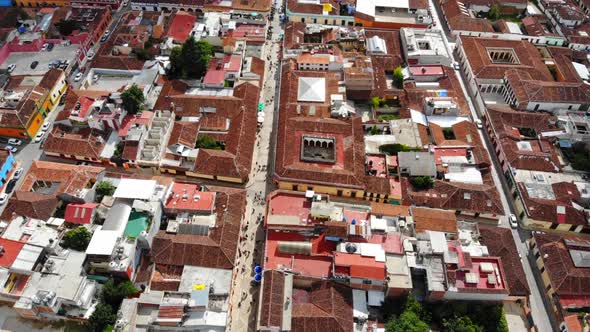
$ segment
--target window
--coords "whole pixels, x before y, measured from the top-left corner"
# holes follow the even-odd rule
[[[313,187],[312,186],[308,186],[307,189],[308,190],[313,191]]]
[[[342,196],[343,195],[343,191],[342,190],[338,190],[337,192],[337,196]]]
[[[366,285],[371,285],[372,284],[371,280],[366,280],[366,279],[361,282]]]
[[[543,267],[541,267],[540,271],[542,274],[545,270],[544,265]]]
[[[357,195],[356,191],[352,191],[351,193],[351,197],[354,198],[356,198],[356,193]]]
[[[553,222],[549,228],[555,230],[553,229],[557,229],[558,225],[559,224],[555,224]]]
[[[294,184],[293,186],[292,184],[292,190],[294,191],[298,191],[298,185]]]

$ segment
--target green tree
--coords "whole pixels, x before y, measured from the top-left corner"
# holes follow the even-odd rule
[[[182,47],[178,46],[172,48],[170,56],[170,64],[169,75],[173,77],[181,77],[182,75],[183,64],[182,57]]]
[[[410,311],[414,313],[422,320],[426,322],[430,322],[431,320],[431,313],[423,305],[412,296],[408,296],[405,303],[404,304],[404,311]]]
[[[419,190],[423,190],[428,189],[432,187],[434,182],[433,181],[431,177],[427,176],[418,176],[410,178],[410,182],[414,187],[415,189]]]
[[[485,332],[482,326],[476,325],[467,315],[462,317],[454,317],[450,319],[443,319],[443,326],[445,331],[452,332]]]
[[[65,233],[63,239],[62,243],[62,247],[69,248],[80,251],[85,251],[89,244],[92,236],[92,234],[84,227],[81,226],[70,230]]]
[[[488,13],[488,18],[491,20],[495,21],[501,18],[500,8],[498,4],[493,4],[495,5],[492,5]]]
[[[429,325],[425,322],[421,320],[417,314],[412,311],[404,311],[399,317],[390,321],[386,323],[385,327],[387,332],[429,332],[430,330]]]
[[[74,20],[61,20],[55,24],[56,27],[62,36],[67,36],[71,35],[72,32],[81,28],[80,24],[78,21]]]
[[[379,130],[377,126],[375,124],[372,128],[371,126],[370,133],[370,135],[375,135],[379,134]]]
[[[371,102],[374,108],[379,108],[381,103],[380,97],[376,96],[371,99]]]
[[[152,55],[147,49],[137,48],[132,50],[134,51],[133,52],[139,60],[145,61],[150,60],[152,59]]]
[[[115,323],[116,319],[116,314],[111,306],[107,304],[100,303],[96,306],[95,310],[90,317],[88,322],[93,331],[102,332],[106,327]]]
[[[102,197],[105,196],[112,196],[117,188],[110,182],[108,181],[102,181],[97,184],[96,189],[96,194]]]
[[[415,151],[419,151],[422,149],[418,148],[413,148],[409,146],[403,144],[399,144],[395,143],[397,144],[385,144],[380,146],[379,148],[380,152],[385,153],[389,155],[397,155],[399,151],[400,152]]]
[[[145,97],[142,90],[135,84],[124,91],[121,95],[121,97],[124,109],[130,114],[135,114],[142,111],[143,105],[145,101]]]
[[[191,79],[201,78],[207,70],[210,60],[213,55],[213,46],[204,40],[196,41],[192,35],[183,43],[182,47],[172,49],[170,57],[171,65],[170,71],[171,75]]]
[[[125,281],[115,284],[111,278],[103,286],[100,295],[100,302],[108,305],[118,310],[123,300],[133,295],[139,291],[134,287],[133,283],[129,281]]]
[[[399,89],[403,88],[403,83],[404,77],[403,73],[402,68],[403,67],[399,66],[395,68],[393,74],[393,82],[395,86]]]
[[[198,137],[195,147],[196,148],[200,148],[218,150],[223,150],[223,148],[220,142],[209,136],[205,134]]]

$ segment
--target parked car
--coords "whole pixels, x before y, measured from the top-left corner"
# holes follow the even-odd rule
[[[17,146],[21,145],[22,143],[22,141],[20,139],[12,138],[10,139],[9,139],[7,143],[10,145]]]
[[[110,30],[105,30],[104,35],[106,37],[110,35]]]
[[[483,127],[482,121],[479,119],[477,119],[474,121],[478,129],[482,129]]]
[[[514,214],[510,214],[508,219],[509,221],[510,226],[513,228],[517,228],[518,226],[518,222],[516,216]]]
[[[92,60],[95,55],[96,54],[92,51],[89,51],[87,54],[87,56],[88,60]]]
[[[52,51],[54,47],[54,44],[50,43],[49,45],[48,43],[47,50],[48,51]]]
[[[100,43],[102,43],[106,42],[107,38],[109,37],[107,36],[103,36],[102,38],[101,36]]]
[[[93,82],[97,82],[99,78],[100,77],[96,74],[94,75],[93,76]]]
[[[41,141],[43,138],[45,134],[45,131],[39,131],[36,135],[34,139],[34,142],[37,143],[41,142]]]
[[[9,73],[13,72],[16,67],[16,65],[14,64],[10,64],[7,68],[7,70]]]
[[[46,43],[42,45],[42,47],[41,51],[47,51],[47,50],[49,46],[49,45],[50,44]]]
[[[14,179],[18,180],[21,176],[23,172],[23,168],[21,168],[23,167],[19,168],[15,171],[13,175],[13,179]]]
[[[17,180],[13,179],[9,181],[6,186],[5,193],[8,194],[12,193],[16,185]]]
[[[455,62],[453,62],[453,67],[455,70],[459,70],[461,69],[459,63]]]
[[[51,123],[50,122],[46,122],[42,125],[41,130],[42,131],[47,131],[51,125]]]
[[[37,66],[39,62],[37,61],[33,61],[30,66],[31,69],[35,69]]]
[[[8,199],[8,194],[4,193],[0,193],[0,205],[4,205]]]
[[[81,77],[82,79],[83,74],[81,73],[77,73],[74,78],[75,83],[76,82],[80,81]]]
[[[15,153],[19,150],[15,147],[10,145],[6,145],[5,148],[5,150],[9,151],[13,153]]]

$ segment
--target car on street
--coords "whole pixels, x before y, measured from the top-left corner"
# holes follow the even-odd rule
[[[12,193],[13,189],[14,190],[17,180],[15,179],[13,179],[9,181],[6,186],[5,193],[8,194]]]
[[[15,147],[10,145],[6,145],[5,148],[5,150],[9,151],[13,153],[15,153],[19,150]]]
[[[37,66],[39,62],[37,61],[33,61],[30,66],[31,69],[35,69]]]
[[[88,60],[92,60],[95,55],[95,54],[92,50],[88,52],[87,55]]]
[[[20,139],[12,138],[10,139],[9,139],[7,143],[14,146],[18,146],[22,144],[22,141]]]
[[[47,50],[48,51],[52,51],[54,47],[54,44],[50,43],[49,45],[48,43]]]
[[[9,73],[13,72],[16,67],[16,65],[14,64],[10,64],[7,68],[8,73]]]
[[[20,168],[19,168],[15,171],[13,175],[13,179],[14,179],[18,180],[21,176],[23,172],[24,171],[22,167]]]
[[[42,131],[47,131],[51,125],[51,123],[50,122],[46,122],[42,125],[41,130]]]
[[[482,129],[483,127],[482,121],[479,119],[477,119],[474,121],[478,129]]]
[[[8,198],[8,194],[4,193],[0,193],[0,205],[4,205],[6,202]]]
[[[461,69],[459,63],[455,62],[453,62],[453,67],[455,70],[459,70]]]
[[[104,36],[109,36],[110,34],[110,30],[106,30],[105,29]]]
[[[510,214],[508,218],[509,223],[512,228],[517,228],[518,226],[518,222],[516,216],[514,214]]]
[[[93,76],[93,80],[92,78],[93,82],[97,82],[99,78],[100,77],[96,74],[94,75]]]
[[[36,135],[34,139],[35,144],[36,143],[39,143],[43,138],[46,132],[44,131],[39,131]]]
[[[124,0],[122,3],[122,7],[127,7],[128,3],[128,0]]]
[[[106,42],[107,38],[109,37],[105,35],[106,36],[101,37],[100,42],[101,43],[102,43]]]
[[[74,81],[76,82],[80,81],[81,77],[82,79],[83,74],[81,73],[77,73],[74,77]]]
[[[49,45],[50,44],[46,43],[42,45],[41,51],[47,51],[47,50],[49,46]]]

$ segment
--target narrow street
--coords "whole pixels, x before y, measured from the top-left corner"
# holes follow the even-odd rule
[[[537,283],[529,259],[527,259],[528,253],[526,242],[530,236],[530,232],[526,230],[512,229],[512,234],[519,253],[523,258],[521,260],[529,287],[531,291],[529,298],[529,304],[531,311],[533,322],[537,327],[538,331],[552,331],[552,325],[549,319],[549,312],[545,304],[543,296],[538,289],[544,287]],[[491,174],[495,185],[499,192],[504,214],[499,223],[499,227],[510,228],[507,217],[511,214],[516,214],[509,188],[504,177],[501,166],[485,127],[484,120],[484,128],[479,130],[480,139],[485,143],[485,147],[489,154],[492,161]],[[442,31],[443,40],[454,61],[456,61],[454,50],[455,44],[448,41],[448,32],[445,28],[445,23],[441,20],[442,12],[439,6],[433,0],[429,0],[430,9],[437,29]],[[474,121],[481,120],[481,115],[486,110],[477,110],[472,101],[473,96],[469,93],[464,82],[465,78],[462,74],[462,70],[455,70],[455,74],[458,76],[461,87],[468,103],[471,114]]]
[[[265,199],[270,178],[270,169],[269,164],[274,160],[274,151],[271,147],[271,136],[275,122],[275,105],[278,101],[278,82],[277,73],[279,69],[277,56],[279,51],[280,40],[279,36],[283,31],[278,19],[280,14],[276,13],[271,24],[273,28],[272,39],[265,44],[262,58],[266,63],[265,77],[263,83],[260,102],[265,104],[264,112],[265,116],[264,121],[259,128],[249,181],[246,186],[247,196],[247,206],[238,247],[238,257],[234,268],[233,291],[231,301],[230,331],[254,331],[256,326],[256,317],[258,305],[259,286],[253,283],[255,265],[262,265],[265,235],[263,227],[263,217],[265,213]]]

